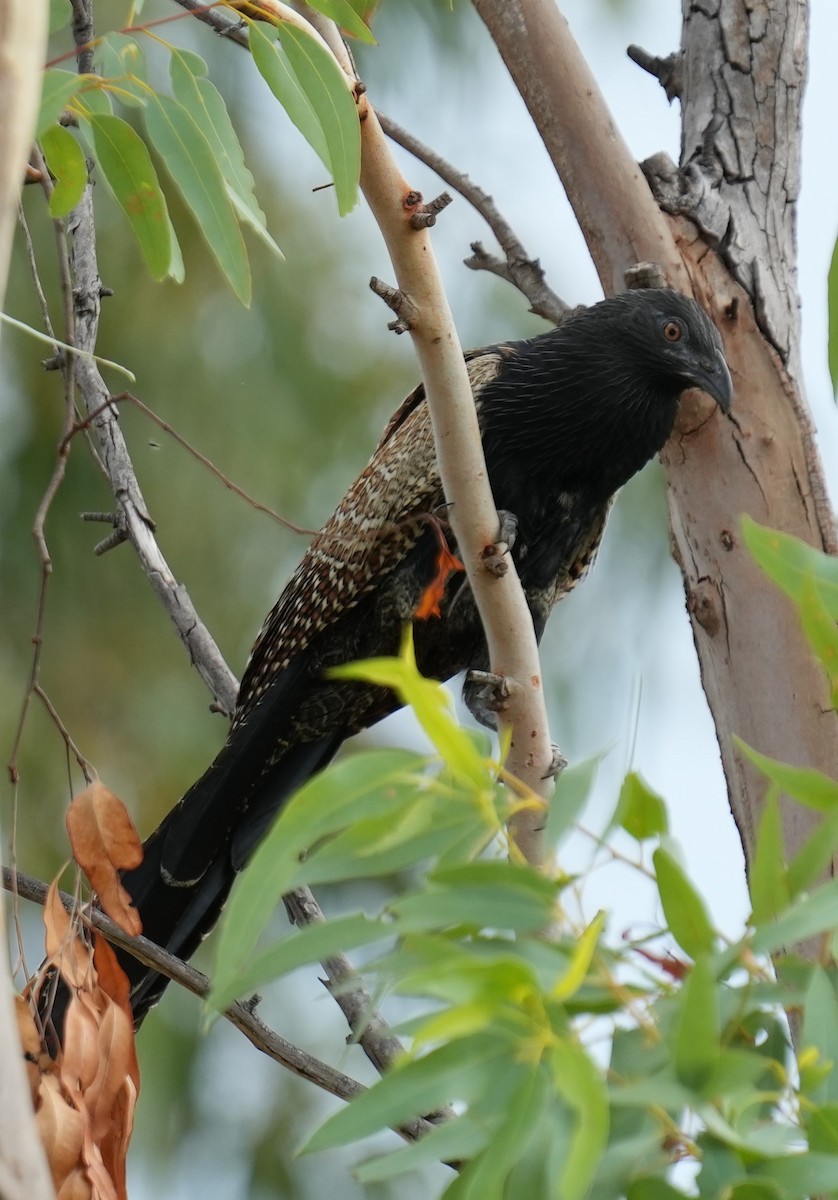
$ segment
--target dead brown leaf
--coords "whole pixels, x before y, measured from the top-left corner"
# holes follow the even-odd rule
[[[22,1039],[28,1062],[38,1051],[34,1092],[37,1118],[59,1200],[126,1200],[125,1160],[130,1139],[139,1082],[128,982],[112,949],[99,934],[93,934],[93,947],[77,932],[52,885],[44,909],[48,965],[59,973],[68,993],[63,1041],[56,1060],[47,1059],[34,1025],[21,1018]]]
[[[129,934],[136,936],[142,932],[142,925],[138,914],[119,879],[118,870],[135,868],[142,860],[142,845],[129,814],[122,801],[99,781],[94,781],[73,799],[67,812],[66,824],[75,860],[84,871],[98,896],[101,908]]]

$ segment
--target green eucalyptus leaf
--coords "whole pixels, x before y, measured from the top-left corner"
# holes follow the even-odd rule
[[[668,819],[664,800],[635,772],[629,772],[625,777],[621,790],[616,816],[616,822],[638,841],[642,841],[668,832]]]
[[[661,901],[668,927],[680,946],[694,959],[711,952],[715,945],[715,935],[709,915],[701,897],[674,856],[662,845],[654,853],[653,858]]]
[[[167,207],[146,145],[133,128],[119,117],[103,114],[91,114],[88,119],[92,134],[99,167],[127,218],[138,241],[150,273],[154,279],[162,279],[169,271],[172,255]]]
[[[571,830],[589,797],[602,755],[597,755],[584,761],[565,768],[559,775],[554,793],[550,803],[545,831],[545,841],[550,846],[557,846]]]
[[[173,51],[170,62],[170,77],[175,98],[189,113],[209,143],[228,187],[228,193],[238,217],[249,225],[269,249],[281,258],[281,251],[267,231],[266,217],[256,198],[254,178],[246,164],[242,148],[221,94],[212,82],[204,76],[207,65],[197,56],[181,51]],[[195,59],[203,68],[203,72],[197,73]]]
[[[235,213],[227,192],[225,181],[208,141],[186,109],[172,98],[162,95],[151,96],[144,113],[150,138],[191,211],[207,245],[240,302],[246,307],[251,303],[251,275],[245,246]]]
[[[314,1134],[305,1147],[306,1153],[347,1144],[420,1115],[432,1112],[454,1101],[470,1101],[490,1094],[498,1072],[505,1072],[507,1078],[516,1074],[523,1075],[527,1069],[518,1064],[510,1063],[497,1039],[489,1034],[482,1033],[444,1045],[417,1060],[404,1059],[383,1078],[336,1113]]]
[[[58,68],[49,68],[44,74],[39,112],[36,125],[35,137],[39,141],[45,132],[58,121],[72,99],[81,89],[89,85],[89,80],[86,76]]]
[[[312,0],[311,6],[333,20],[343,31],[365,43],[372,45],[377,44],[368,26],[348,0]]]
[[[771,788],[760,818],[754,853],[748,878],[752,907],[752,922],[757,926],[775,919],[788,905],[790,897],[785,864],[781,816],[775,788]]]
[[[716,1070],[720,1056],[720,1023],[718,986],[707,957],[697,959],[686,979],[679,996],[680,1008],[674,1051],[674,1064],[678,1079],[686,1086],[699,1091]]]
[[[824,603],[832,618],[838,620],[838,559],[824,553],[792,535],[762,526],[746,515],[742,517],[742,536],[752,555],[763,570],[794,602],[798,603],[804,586],[812,577],[816,580]]]
[[[54,181],[54,188],[49,200],[49,212],[52,217],[59,218],[70,212],[80,201],[88,180],[88,175],[85,155],[77,140],[69,130],[59,125],[54,125],[43,134],[41,141],[44,156]]]
[[[798,898],[774,921],[761,926],[753,935],[751,943],[752,949],[758,954],[773,954],[780,950],[789,949],[796,944],[838,926],[838,880],[833,879],[812,893]]]
[[[750,762],[755,766],[784,793],[810,808],[823,812],[834,812],[838,807],[838,783],[815,769],[795,767],[778,761],[761,754],[739,738],[734,737],[735,744]]]
[[[360,123],[354,97],[348,86],[346,77],[332,55],[314,36],[291,24],[283,23],[279,29],[279,39],[291,67],[316,116],[326,143],[340,214],[345,215],[357,204],[360,169]]]
[[[300,132],[330,172],[332,168],[329,148],[318,116],[310,100],[277,42],[275,28],[254,22],[250,25],[249,43],[254,63],[270,89]]]

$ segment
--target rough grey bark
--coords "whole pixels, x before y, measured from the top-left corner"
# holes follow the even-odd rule
[[[733,811],[749,860],[766,786],[735,749],[734,734],[774,757],[838,776],[838,726],[823,672],[812,656],[791,605],[760,573],[741,541],[740,520],[744,513],[832,553],[836,545],[833,522],[799,378],[794,213],[799,183],[800,104],[805,74],[807,4],[795,0],[685,0],[681,60],[661,66],[662,82],[681,94],[684,121],[682,167],[659,156],[644,166],[660,208],[641,177],[553,0],[474,0],[525,101],[568,192],[606,292],[620,289],[624,270],[638,260],[657,261],[672,284],[694,293],[720,325],[736,391],[733,418],[726,422],[713,418],[700,399],[687,406],[665,453],[674,552],[682,570],[704,687],[714,718]],[[814,815],[790,803],[782,810],[787,849],[792,852],[815,826]]]
[[[690,219],[679,224],[686,259],[698,263],[705,288],[716,291],[737,282],[749,298],[728,326],[726,340],[738,375],[734,426],[711,467],[696,455],[679,465],[669,450],[670,509],[707,696],[716,719],[733,812],[750,858],[762,785],[731,745],[731,732],[775,757],[801,765],[814,765],[834,776],[838,770],[838,730],[823,672],[809,651],[793,609],[754,569],[737,535],[740,513],[792,533],[826,552],[836,553],[835,528],[801,382],[795,226],[800,180],[801,109],[807,64],[808,0],[753,4],[744,0],[684,0],[681,56],[682,150],[678,172],[650,174],[660,206]],[[793,852],[818,819],[791,803],[783,811],[787,848]],[[707,487],[704,465],[710,468],[715,485]],[[719,256],[703,254],[709,244]],[[700,507],[692,504],[701,488]]]

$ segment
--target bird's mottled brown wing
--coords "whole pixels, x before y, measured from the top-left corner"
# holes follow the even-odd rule
[[[412,392],[388,424],[375,453],[327,523],[315,537],[300,564],[265,621],[253,649],[242,681],[235,721],[245,717],[270,684],[309,645],[313,638],[380,584],[380,580],[399,565],[427,527],[428,517],[443,501],[429,414],[421,387]],[[496,375],[503,358],[501,350],[474,356],[467,364],[474,394]]]

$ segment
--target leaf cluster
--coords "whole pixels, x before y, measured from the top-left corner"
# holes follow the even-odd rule
[[[445,691],[418,675],[408,643],[401,657],[363,663],[341,670],[395,688],[414,708],[437,753],[431,758],[398,750],[355,754],[314,779],[290,802],[235,892],[222,928],[213,1003],[216,1007],[288,971],[352,947],[369,947],[365,971],[378,995],[416,997],[418,1013],[402,1026],[411,1048],[388,1075],[328,1120],[306,1146],[310,1152],[343,1145],[453,1105],[453,1112],[419,1142],[370,1159],[356,1173],[371,1184],[441,1158],[454,1169],[445,1197],[546,1197],[649,1200],[687,1195],[774,1198],[838,1193],[838,1044],[838,975],[794,956],[795,942],[831,933],[838,922],[838,882],[820,883],[824,856],[812,842],[786,864],[775,809],[768,804],[757,844],[751,922],[732,945],[719,935],[669,836],[666,805],[636,773],[627,777],[600,840],[619,826],[651,854],[666,950],[642,941],[610,944],[604,913],[575,929],[566,902],[575,881],[558,868],[549,877],[508,856],[503,828],[515,806],[533,800],[499,783],[499,768],[482,741],[457,726]],[[298,885],[383,876],[408,871],[412,886],[379,911],[340,915],[264,945],[270,912],[283,893]],[[774,786],[825,813],[831,849],[837,844],[838,785],[811,772],[795,771],[745,750]],[[596,764],[568,769],[559,786],[547,835],[558,850],[585,802]],[[796,1060],[783,1010],[801,1013],[802,1048]],[[777,973],[770,957],[786,951]]]
[[[144,34],[168,53],[171,95],[151,85],[145,55],[138,39],[119,32],[108,33],[95,43],[96,74],[82,75],[56,67],[45,74],[36,134],[55,185],[49,202],[52,217],[65,216],[80,202],[88,177],[85,147],[89,146],[98,168],[129,223],[153,279],[184,279],[183,258],[151,150],[159,158],[234,294],[247,307],[251,298],[251,270],[242,230],[247,227],[270,252],[282,258],[255,194],[254,181],[222,95],[208,77],[207,63],[197,54],[164,42],[149,29]],[[249,21],[250,48],[257,69],[332,176],[340,214],[349,212],[357,201],[360,166],[360,129],[354,96],[334,58],[312,32],[284,22],[278,27]],[[370,41],[369,30],[346,0],[323,0],[318,6],[331,15],[339,8],[341,22],[356,35]],[[142,115],[142,131],[114,111],[114,104]]]

